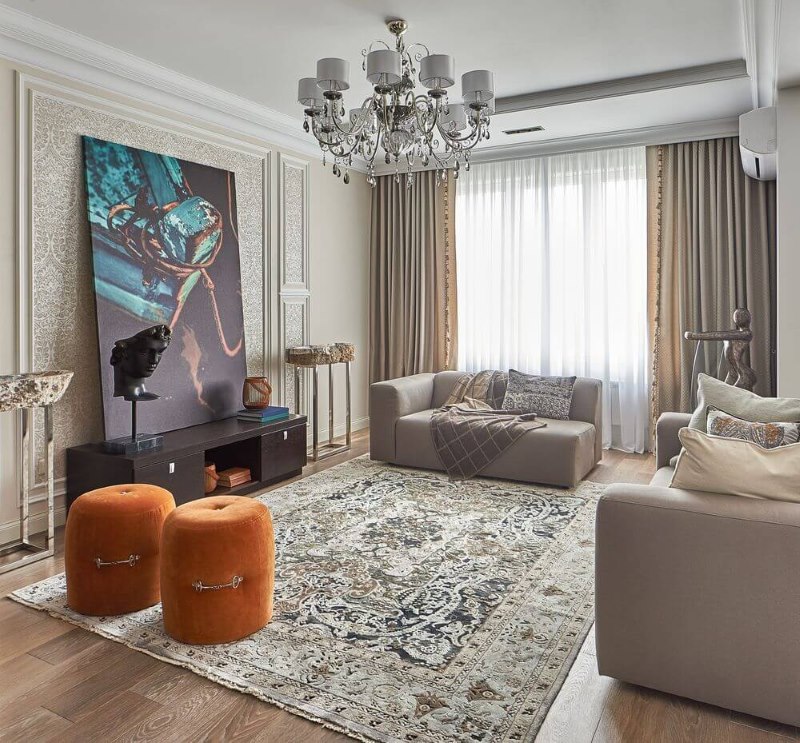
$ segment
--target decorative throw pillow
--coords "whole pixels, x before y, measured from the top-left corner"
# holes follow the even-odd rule
[[[516,410],[527,413],[535,413],[541,417],[560,420],[568,420],[571,406],[574,384],[577,377],[550,377],[525,374],[512,369],[509,373],[508,383],[502,407],[505,410]]]
[[[508,377],[505,372],[490,370],[484,370],[477,373],[464,373],[458,381],[443,406],[447,407],[462,403],[467,398],[485,403],[493,409],[500,409],[502,404]]]
[[[688,427],[707,433],[707,410],[710,405],[731,415],[752,422],[800,422],[800,399],[790,398],[765,398],[743,389],[738,388],[702,373],[698,377],[698,405],[691,417]]]
[[[800,424],[784,422],[772,422],[764,423],[747,421],[727,413],[712,406],[708,406],[707,415],[707,433],[713,436],[739,439],[752,442],[768,449],[796,443],[800,440]]]
[[[682,428],[678,434],[683,447],[669,487],[786,501],[800,502],[800,443],[769,449],[765,449],[757,444],[739,439],[714,437],[690,428]]]

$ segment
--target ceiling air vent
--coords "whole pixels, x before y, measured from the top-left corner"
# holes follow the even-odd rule
[[[503,130],[503,133],[507,135],[515,135],[531,133],[537,132],[544,131],[544,127],[538,125],[536,126],[528,127],[516,129]]]

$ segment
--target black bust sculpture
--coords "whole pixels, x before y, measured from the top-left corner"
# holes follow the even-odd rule
[[[114,369],[114,397],[121,397],[131,403],[131,419],[132,429],[130,437],[123,437],[104,442],[105,450],[112,453],[129,454],[142,451],[159,449],[163,444],[163,436],[159,434],[139,434],[137,430],[137,402],[158,399],[158,394],[147,391],[144,381],[153,374],[171,340],[171,329],[165,325],[156,325],[141,331],[133,336],[115,342],[110,361]]]
[[[139,332],[132,337],[116,341],[109,361],[114,368],[114,396],[133,402],[157,399],[158,395],[147,391],[144,383],[153,373],[157,367],[163,353],[169,345],[171,338],[171,329],[165,325],[156,325]]]

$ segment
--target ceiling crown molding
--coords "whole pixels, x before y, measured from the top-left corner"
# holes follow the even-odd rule
[[[508,113],[624,96],[748,77],[748,72],[745,60],[735,59],[721,62],[633,76],[506,97],[496,99],[496,113]]]
[[[655,126],[568,137],[479,148],[474,151],[470,159],[473,164],[526,158],[556,154],[635,146],[661,145],[734,136],[738,136],[738,117],[724,118]],[[381,163],[375,167],[376,175],[391,175],[395,173],[394,166]],[[419,167],[414,170],[434,170],[436,165],[430,165],[426,168]]]
[[[299,120],[201,81],[6,6],[0,5],[0,56],[15,62],[179,113],[238,134],[257,138],[275,145],[308,155],[319,156],[319,146],[305,136]]]

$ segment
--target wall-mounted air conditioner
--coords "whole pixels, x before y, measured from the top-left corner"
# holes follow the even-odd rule
[[[740,149],[743,168],[746,174],[758,180],[775,180],[777,168],[777,110],[774,106],[755,109],[739,116]]]

